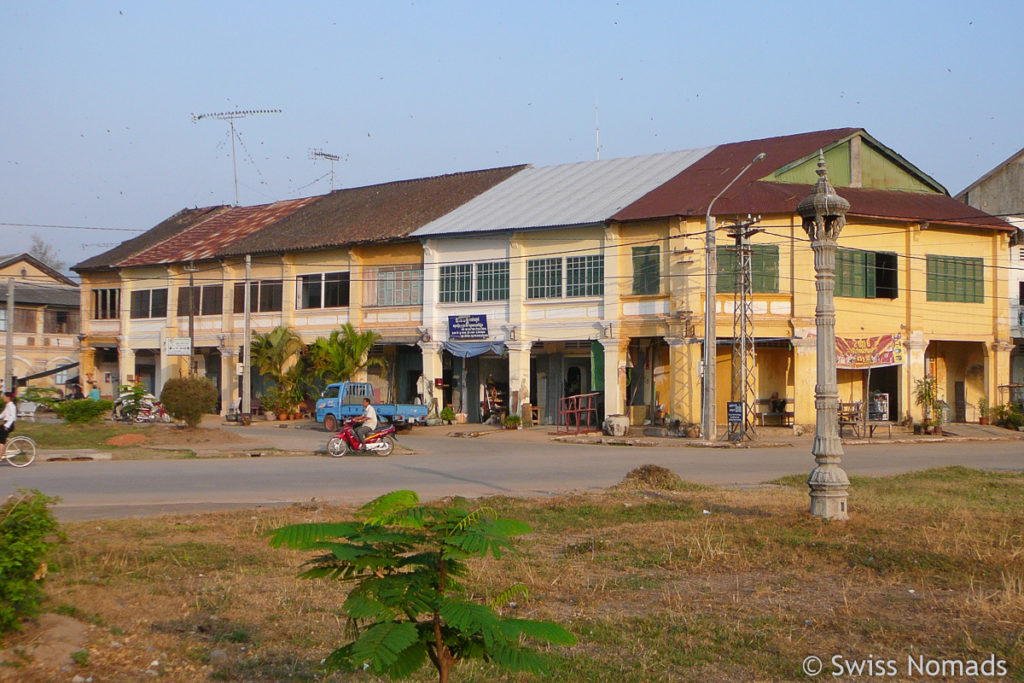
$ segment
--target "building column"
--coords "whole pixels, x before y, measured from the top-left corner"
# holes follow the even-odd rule
[[[907,351],[906,374],[903,390],[902,405],[906,406],[906,412],[914,417],[916,421],[924,420],[923,407],[915,405],[914,396],[915,381],[923,379],[926,375],[926,361],[925,357],[928,344],[921,332],[912,332],[905,343]]]
[[[508,350],[509,384],[509,407],[510,414],[520,414],[522,404],[531,402],[530,365],[530,352],[533,341],[506,341],[505,345]],[[513,397],[517,397],[517,402]]]
[[[1014,344],[1001,340],[996,340],[989,345],[988,363],[990,367],[986,368],[986,389],[990,405],[996,405],[1001,402],[998,386],[1010,382],[1011,374],[1011,353],[1014,348]],[[1011,395],[1007,394],[1007,401],[1013,400]]]
[[[135,365],[136,355],[135,350],[127,347],[122,344],[118,349],[118,377],[113,387],[113,396],[115,401],[120,394],[120,385],[126,385],[133,384],[135,378]],[[128,378],[131,375],[133,382],[129,382]]]
[[[443,408],[443,393],[437,386],[437,380],[443,378],[442,355],[443,343],[434,341],[419,341],[418,345],[422,351],[422,374],[428,385],[430,394],[425,398],[428,408],[428,416],[439,417],[440,412]],[[432,405],[435,399],[437,403],[436,407]]]
[[[604,349],[604,397],[605,415],[626,414],[626,409],[624,404],[625,396],[625,382],[628,339],[601,339],[600,342]]]
[[[801,339],[792,339],[793,353],[794,380],[794,424],[810,425],[816,423],[817,413],[815,401],[815,389],[817,368],[816,347],[816,338],[811,336],[805,336]]]
[[[701,386],[700,379],[694,372],[699,367],[700,355],[699,345],[695,341],[676,337],[664,337],[669,347],[669,396],[665,406],[673,419],[679,419],[685,424],[699,422],[700,414],[700,398],[699,391],[694,391]]]
[[[226,415],[228,411],[234,408],[236,398],[239,394],[238,389],[238,376],[236,371],[238,348],[221,346],[218,350],[220,354],[221,400],[221,414]]]
[[[85,346],[83,342],[79,349],[79,373],[80,379],[84,382],[94,382],[99,383],[98,373],[95,365],[96,349],[90,346]]]

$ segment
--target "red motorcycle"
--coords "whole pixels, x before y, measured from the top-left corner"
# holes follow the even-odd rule
[[[354,433],[355,421],[350,419],[344,422],[340,431],[330,438],[327,445],[327,452],[334,457],[342,457],[351,453],[364,452],[383,457],[387,457],[393,452],[395,444],[394,434],[396,430],[393,425],[378,425],[377,429],[367,436],[365,444],[361,443]]]

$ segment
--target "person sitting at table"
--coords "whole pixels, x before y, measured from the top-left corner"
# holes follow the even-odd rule
[[[769,404],[770,412],[775,413],[784,413],[786,404],[785,399],[780,398],[778,392],[774,392],[769,399]]]

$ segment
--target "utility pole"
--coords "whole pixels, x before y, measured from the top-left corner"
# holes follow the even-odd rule
[[[250,371],[251,359],[251,294],[250,287],[251,265],[251,255],[245,254],[244,298],[244,304],[243,361],[242,396],[241,413],[251,418],[251,375]]]
[[[735,241],[735,269],[732,371],[732,401],[743,403],[743,422],[728,425],[729,441],[740,441],[744,439],[752,439],[755,435],[755,419],[754,410],[756,398],[754,394],[756,363],[752,311],[752,263],[749,237],[764,231],[759,228],[751,228],[757,221],[749,221],[745,223],[736,223],[729,234]]]
[[[195,352],[194,308],[195,300],[196,300],[194,286],[194,274],[197,270],[193,263],[190,263],[184,268],[189,274],[189,279],[188,326],[188,331],[190,344],[188,377],[194,376]]]
[[[717,335],[716,331],[717,259],[715,228],[715,219],[712,213],[713,204],[754,164],[764,159],[767,154],[760,152],[709,202],[706,214],[705,243],[706,250],[705,267],[705,319],[703,365],[702,438],[707,441],[717,438],[716,391]]]
[[[15,284],[14,279],[9,277],[7,281],[6,322],[5,355],[4,386],[4,392],[14,391],[13,382],[13,362],[14,358],[13,345],[15,305]]]

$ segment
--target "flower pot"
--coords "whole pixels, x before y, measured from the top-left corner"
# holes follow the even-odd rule
[[[283,421],[287,420],[289,416],[285,413],[281,413],[279,414],[278,415],[278,420]]]
[[[979,420],[979,425],[988,425],[989,423],[989,418],[987,417],[980,417]]]

